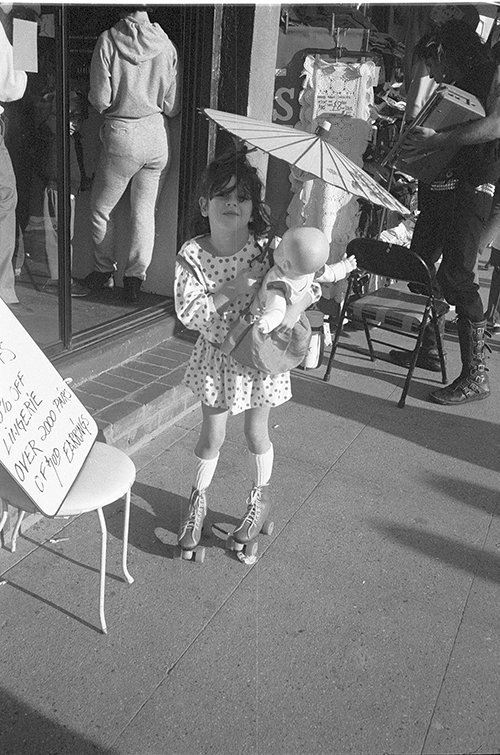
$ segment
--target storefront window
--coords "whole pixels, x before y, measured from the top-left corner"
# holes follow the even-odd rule
[[[134,185],[130,181],[114,208],[111,217],[114,229],[113,254],[115,265],[109,280],[99,287],[88,286],[89,274],[96,270],[95,247],[92,231],[92,193],[101,152],[104,117],[89,101],[91,56],[99,36],[119,21],[119,7],[111,5],[56,5],[26,6],[15,3],[9,13],[1,12],[0,19],[12,42],[14,19],[30,20],[36,24],[36,70],[28,71],[28,83],[23,99],[5,105],[6,141],[15,172],[18,193],[16,250],[14,255],[15,289],[19,303],[13,305],[17,317],[41,346],[56,353],[91,335],[93,331],[103,334],[108,326],[115,328],[122,320],[129,323],[146,312],[163,312],[171,300],[177,237],[181,116],[158,118],[167,124],[169,161],[162,171],[154,200],[155,204],[153,251],[137,296],[129,297],[124,287],[130,246]],[[175,46],[182,62],[183,6],[156,6],[150,13],[150,20],[159,24]],[[142,277],[142,273],[132,269],[132,276]],[[61,103],[65,104],[67,112],[63,113]]]
[[[53,13],[47,12],[40,16],[30,7],[15,5],[11,8],[3,6],[0,17],[8,39],[13,46],[15,67],[22,36],[18,21],[30,23],[37,39],[36,50],[33,44],[25,51],[28,58],[27,86],[23,98],[4,104],[5,144],[10,155],[15,175],[18,201],[16,211],[16,241],[13,260],[15,275],[15,297],[20,301],[11,303],[16,314],[38,342],[43,346],[59,339],[58,295],[57,160],[57,131],[59,127],[56,114],[56,51]]]

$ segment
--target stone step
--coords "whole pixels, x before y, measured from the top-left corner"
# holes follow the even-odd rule
[[[166,340],[157,342],[153,333],[144,338],[143,342],[149,346],[149,340],[153,339],[155,345],[140,352],[134,344],[129,345],[131,356],[116,364],[116,354],[110,351],[108,361],[101,356],[92,366],[91,376],[83,379],[71,379],[72,389],[96,421],[99,429],[98,439],[132,454],[192,409],[198,403],[191,391],[184,387],[181,383],[197,334],[184,329],[171,319],[165,323]],[[18,514],[17,510],[9,505],[7,520],[0,536],[0,545],[11,549],[13,533]],[[24,533],[41,518],[43,514],[27,514],[22,525]],[[115,364],[105,371],[95,365],[106,366],[112,360]],[[76,367],[73,374],[78,375],[81,371]]]
[[[130,453],[134,452],[191,409],[197,402],[191,391],[184,387],[181,383],[197,334],[181,331],[151,348],[79,384],[72,389],[94,418],[99,428],[99,439]]]

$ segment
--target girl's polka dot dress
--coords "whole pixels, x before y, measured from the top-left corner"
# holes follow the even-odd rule
[[[185,243],[179,252],[175,273],[175,305],[178,318],[187,328],[199,331],[200,335],[194,347],[183,381],[203,403],[211,407],[227,409],[234,415],[251,408],[280,405],[291,398],[290,372],[272,375],[241,365],[229,355],[224,354],[215,346],[223,342],[231,324],[237,319],[238,315],[251,301],[253,294],[246,294],[235,301],[230,310],[223,314],[216,311],[212,297],[225,283],[230,281],[241,271],[249,268],[250,264],[261,252],[261,248],[251,235],[245,246],[234,255],[219,257],[201,247],[197,237]],[[269,261],[256,261],[251,265],[258,278],[263,277],[269,268]],[[182,264],[182,257],[189,263],[189,267]]]

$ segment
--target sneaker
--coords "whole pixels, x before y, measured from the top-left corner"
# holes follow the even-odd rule
[[[70,288],[71,297],[78,298],[85,297],[90,295],[91,291],[88,287],[77,281],[73,281],[71,284],[71,290]]]
[[[70,288],[70,293],[72,297],[77,298],[85,297],[90,295],[91,291],[88,287],[81,283],[80,281],[72,280]],[[53,294],[58,292],[54,290],[58,288],[60,282],[56,279],[48,279],[43,288],[43,290],[50,290]]]

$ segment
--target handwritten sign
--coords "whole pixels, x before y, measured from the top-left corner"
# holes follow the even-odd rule
[[[97,436],[97,427],[93,418],[4,302],[0,298],[0,462],[44,515],[55,516],[78,474]]]

